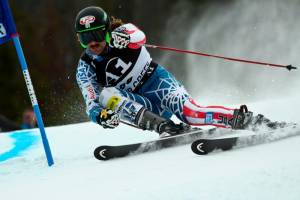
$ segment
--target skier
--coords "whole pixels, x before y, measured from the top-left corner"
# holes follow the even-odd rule
[[[118,126],[121,120],[145,130],[154,130],[160,134],[166,132],[171,135],[177,134],[191,125],[199,126],[204,125],[212,125],[218,127],[237,129],[243,129],[251,122],[253,115],[244,104],[238,109],[227,108],[222,106],[200,106],[191,96],[180,82],[169,72],[162,66],[153,61],[148,51],[143,45],[146,41],[145,34],[133,24],[129,23],[125,24],[119,19],[112,17],[110,18],[102,8],[93,6],[82,9],[76,16],[75,28],[77,35],[79,41],[84,50],[80,58],[76,74],[76,78],[87,106],[87,113],[92,121],[99,124],[105,128],[114,128]],[[183,123],[177,124],[170,120],[172,115],[176,115]]]

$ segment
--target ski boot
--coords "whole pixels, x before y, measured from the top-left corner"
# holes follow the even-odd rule
[[[234,112],[232,122],[232,129],[246,129],[252,120],[253,116],[253,112],[248,111],[248,109],[246,105],[241,105],[239,109],[235,109]]]
[[[246,105],[242,105],[239,109],[235,109],[233,118],[232,129],[247,129],[252,131],[256,131],[261,128],[265,127],[269,129],[273,129],[282,128],[286,126],[288,124],[285,122],[278,122],[276,121],[274,122],[264,116],[265,115],[259,114],[253,117],[253,112],[249,111]]]
[[[159,128],[158,126],[158,131],[160,135],[161,138],[173,136],[183,134],[190,130],[191,129],[190,125],[184,123],[176,124],[171,120],[167,120],[167,121],[160,123]]]
[[[182,123],[179,124],[175,124],[172,120],[164,118],[152,112],[145,109],[142,109],[137,115],[135,122],[135,125],[144,130],[156,131],[160,136],[161,137],[167,137],[182,134],[187,131],[191,129],[190,126]]]

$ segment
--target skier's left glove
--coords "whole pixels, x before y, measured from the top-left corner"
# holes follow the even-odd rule
[[[110,128],[112,129],[116,127],[120,124],[120,114],[115,112],[115,111],[108,109],[103,109],[99,115],[97,120],[100,125],[104,128]]]
[[[125,32],[125,31],[121,29],[122,30],[114,30],[111,34],[112,40],[111,38],[110,45],[110,46],[118,49],[122,49],[127,48],[127,47],[130,42],[130,35]]]

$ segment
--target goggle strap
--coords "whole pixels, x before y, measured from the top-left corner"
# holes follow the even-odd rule
[[[84,45],[84,44],[80,42],[82,48],[86,49],[87,47],[87,45]]]
[[[99,26],[87,29],[79,31],[76,32],[79,33],[95,30],[98,29],[100,29],[105,30],[105,25],[100,25],[102,26]],[[103,28],[104,28],[104,29],[103,29]]]
[[[111,38],[109,32],[107,31],[105,37],[106,44],[107,42],[109,45]]]

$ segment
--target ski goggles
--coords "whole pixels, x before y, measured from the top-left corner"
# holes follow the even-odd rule
[[[82,47],[86,48],[89,43],[93,41],[97,42],[101,42],[105,40],[107,32],[103,30],[99,29],[95,29],[97,30],[86,31],[84,32],[80,32],[78,33],[79,37],[79,40],[82,46]]]

